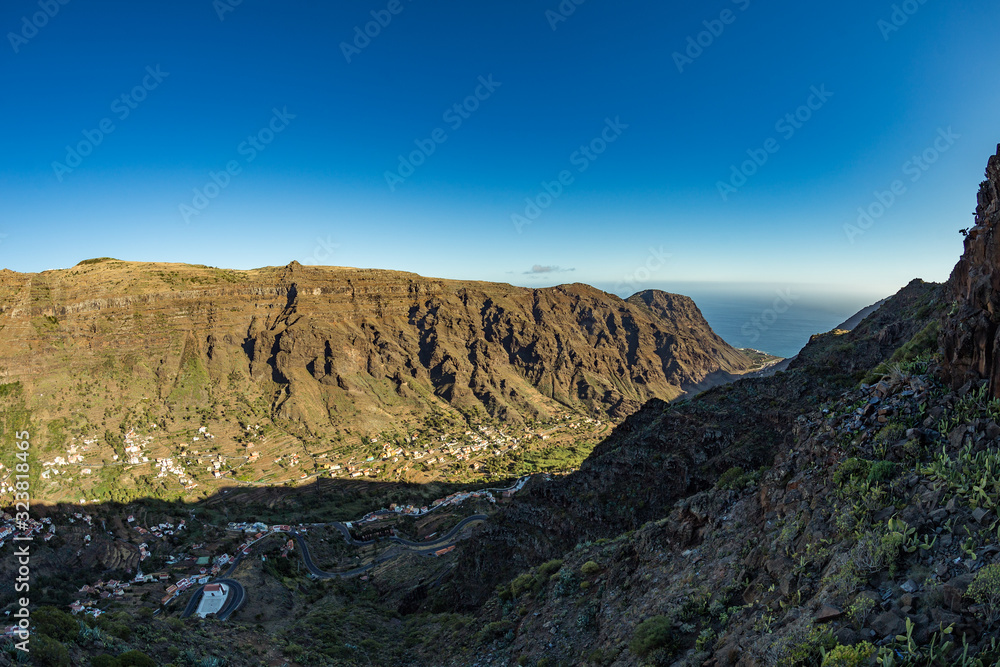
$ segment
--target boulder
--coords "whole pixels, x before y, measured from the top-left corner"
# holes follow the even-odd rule
[[[838,608],[828,604],[823,604],[817,611],[814,616],[815,621],[821,623],[833,620],[843,615],[843,611]]]
[[[876,616],[869,622],[869,626],[881,637],[893,637],[905,631],[905,622],[903,618],[895,612],[891,611],[886,611]]]
[[[952,578],[943,586],[942,591],[945,606],[955,612],[961,612],[967,609],[968,605],[964,596],[966,591],[974,578],[973,574],[969,573]]]

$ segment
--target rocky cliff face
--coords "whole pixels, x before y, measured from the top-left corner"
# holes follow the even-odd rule
[[[942,285],[915,280],[850,331],[814,336],[798,357],[792,369],[769,377],[744,379],[671,405],[652,400],[620,424],[571,475],[532,483],[484,527],[474,544],[460,546],[461,565],[449,595],[473,607],[481,603],[499,581],[547,559],[559,557],[580,542],[607,539],[668,515],[677,501],[710,487],[724,471],[736,466],[748,471],[770,464],[774,457],[795,447],[796,418],[853,386],[878,365],[891,359],[901,348],[918,357],[925,351],[910,344],[938,321]],[[697,530],[706,517],[687,515],[688,530]]]
[[[438,280],[392,271],[291,266],[250,271],[226,271],[204,267],[99,260],[40,274],[0,273],[0,366],[8,379],[19,379],[32,387],[31,396],[54,395],[86,379],[121,373],[121,390],[168,405],[201,409],[227,391],[239,392],[248,402],[267,405],[274,417],[299,425],[312,436],[345,426],[361,433],[375,433],[405,417],[441,412],[488,415],[516,422],[567,407],[623,417],[651,398],[672,399],[714,371],[741,372],[749,362],[715,335],[689,298],[651,292],[630,303],[582,284],[532,290],[499,284]]]
[[[948,284],[953,306],[943,322],[941,341],[946,377],[955,388],[972,379],[989,379],[990,393],[995,397],[1000,397],[1000,337],[998,333],[998,319],[1000,315],[1000,198],[1000,145],[998,153],[990,158],[986,170],[986,180],[981,183],[978,195],[975,224],[967,233],[962,257],[954,269]]]

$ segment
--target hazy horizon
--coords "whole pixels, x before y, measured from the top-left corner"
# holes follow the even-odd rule
[[[532,284],[528,281],[512,279],[499,282],[529,289],[543,289],[576,283],[583,283],[624,299],[646,290],[660,290],[692,298],[714,331],[737,349],[749,347],[784,357],[795,356],[813,334],[827,332],[859,311],[897,292],[881,293],[871,290],[838,290],[825,285],[766,283],[736,283],[679,281],[671,283],[646,282],[635,279],[612,284],[590,283],[575,280],[553,281],[549,284]],[[368,270],[393,270],[382,267],[355,267],[331,266],[326,268],[338,268]],[[451,278],[434,275],[422,275],[429,279],[479,280],[467,277]],[[61,267],[46,270],[66,270],[73,267]],[[235,267],[222,266],[212,268],[231,269]],[[136,261],[123,258],[111,258],[123,261]]]

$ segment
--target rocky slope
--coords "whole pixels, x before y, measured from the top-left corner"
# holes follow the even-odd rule
[[[545,482],[537,480],[494,518],[473,545],[464,545],[454,589],[443,592],[475,608],[492,592],[494,586],[513,573],[562,554],[580,541],[610,538],[667,515],[675,501],[711,486],[721,473],[736,465],[749,471],[769,464],[776,455],[794,446],[795,418],[852,386],[938,320],[943,286],[915,280],[862,322],[854,331],[815,336],[799,356],[795,369],[764,378],[750,378],[701,394],[690,400],[670,405],[653,400],[624,421],[607,440],[598,445],[577,473]],[[928,350],[908,348],[911,358]]]
[[[1000,247],[1000,145],[997,154],[989,159],[985,179],[980,185],[976,210],[975,225],[966,232],[963,256],[954,269],[949,282],[952,307],[944,321],[942,340],[942,351],[946,362],[945,373],[952,385],[957,387],[972,379],[985,378],[989,380],[991,396],[1000,396],[1000,341],[997,324],[1000,311],[1000,266],[998,260]]]
[[[190,654],[172,655],[165,639],[177,645],[193,633],[179,621],[147,618],[126,645],[69,627],[64,642],[78,659],[132,647],[185,666],[226,654],[226,646],[253,646],[253,652],[229,655],[231,663],[306,665],[600,666],[667,665],[675,666],[983,667],[1000,663],[1000,399],[996,398],[994,302],[1000,261],[992,242],[1000,175],[1000,157],[991,159],[976,227],[948,285],[914,281],[852,328],[815,336],[787,370],[765,378],[748,378],[670,405],[653,398],[597,447],[578,472],[562,477],[538,476],[509,501],[503,501],[482,528],[446,559],[413,558],[404,569],[372,570],[374,580],[328,583],[307,580],[284,561],[271,573],[255,559],[241,575],[282,603],[282,614],[256,616],[259,626],[201,623]],[[270,372],[275,386],[291,385],[281,367],[295,357],[297,335],[286,346],[279,336],[297,324],[298,287],[271,317],[261,322],[250,349],[254,375]],[[663,298],[641,294],[630,306],[655,312]],[[102,550],[90,566],[124,560]],[[39,549],[42,563],[56,555],[57,544]],[[111,620],[119,624],[129,617],[123,610]],[[128,634],[108,623],[108,633]]]
[[[914,281],[852,329],[815,336],[786,371],[764,380],[746,379],[683,404],[645,406],[596,449],[579,473],[538,486],[503,510],[461,563],[487,582],[500,581],[495,593],[464,580],[461,585],[485,593],[486,603],[472,599],[484,624],[470,643],[483,647],[475,664],[707,665],[883,665],[993,665],[1000,659],[1000,595],[999,520],[1000,400],[996,400],[995,311],[1000,265],[993,238],[1000,181],[1000,158],[992,158],[980,192],[976,227],[969,233],[965,253],[946,286]],[[474,555],[487,542],[501,562],[521,565],[519,577]],[[723,409],[725,395],[738,395],[736,405],[749,416]],[[627,491],[617,498],[586,494],[591,488]]]
[[[37,274],[0,273],[0,364],[7,377],[53,392],[81,377],[124,369],[143,395],[171,404],[200,406],[228,384],[269,404],[274,417],[296,423],[313,436],[346,426],[370,435],[406,416],[443,411],[486,414],[515,423],[562,407],[623,417],[651,398],[672,399],[714,371],[740,372],[748,367],[747,360],[715,336],[690,299],[661,293],[646,295],[653,307],[625,301],[581,284],[534,290],[497,284],[439,280],[391,271],[291,266],[250,271],[225,271],[204,267],[97,260],[68,269]]]

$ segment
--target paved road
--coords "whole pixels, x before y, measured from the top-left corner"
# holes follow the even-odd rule
[[[464,527],[473,522],[484,521],[489,517],[486,515],[473,515],[463,520],[444,536],[439,538],[432,543],[411,541],[406,539],[394,536],[383,538],[384,540],[393,542],[411,548],[420,548],[441,542],[446,542]],[[343,536],[348,543],[354,546],[370,546],[379,540],[376,539],[361,541],[357,540],[353,538],[349,530],[343,523],[337,522],[332,522],[328,524],[318,524],[332,527],[338,530]]]
[[[387,554],[364,566],[341,572],[327,572],[318,568],[313,561],[307,544],[300,534],[293,532],[293,536],[298,544],[306,566],[310,573],[320,579],[345,578],[359,575],[371,569],[400,555],[401,552]],[[474,515],[464,519],[446,534],[432,542],[414,542],[395,537],[387,539],[410,549],[429,556],[440,549],[454,545],[454,538],[468,525],[481,522],[489,518],[485,515]],[[370,544],[375,541],[363,542],[351,541],[356,545]],[[351,539],[348,531],[345,539]],[[347,531],[346,526],[342,532]]]
[[[225,584],[229,587],[230,591],[225,604],[221,610],[216,614],[219,620],[225,621],[242,606],[246,598],[245,590],[241,584],[235,580],[229,579],[222,579],[215,582]]]
[[[225,584],[229,590],[226,601],[220,611],[216,613],[216,618],[223,621],[227,620],[236,611],[242,606],[246,599],[246,595],[245,590],[241,584],[235,580],[226,578],[214,580],[211,584]],[[202,597],[204,585],[195,590],[180,618],[187,618],[194,614]]]

